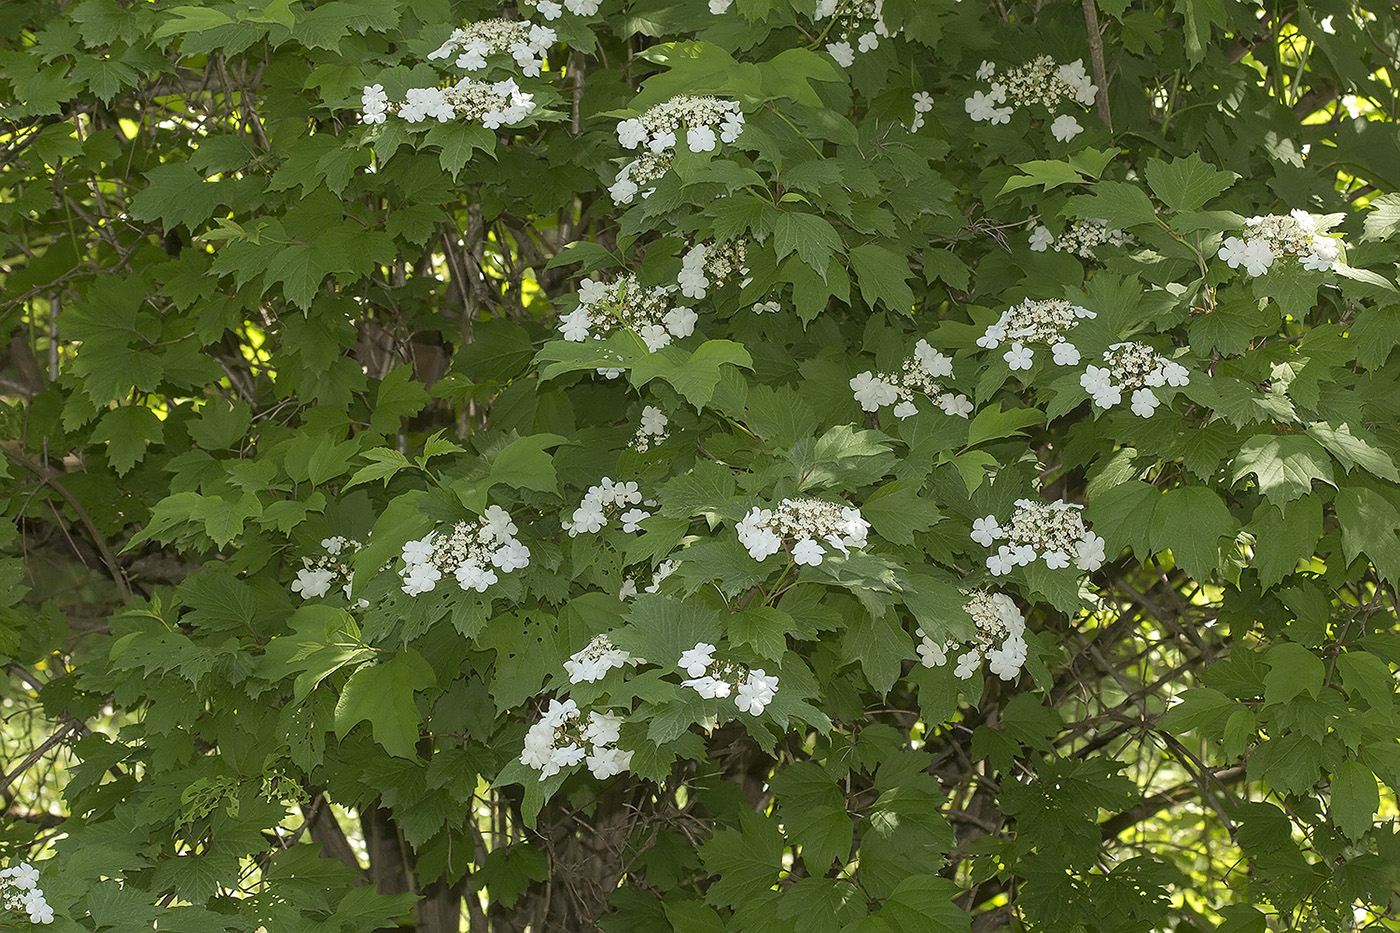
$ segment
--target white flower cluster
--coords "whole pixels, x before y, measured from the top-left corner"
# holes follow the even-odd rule
[[[523,765],[540,770],[541,781],[585,760],[593,776],[602,780],[629,768],[633,752],[620,750],[615,744],[619,736],[623,717],[592,711],[585,722],[577,704],[571,699],[562,701],[551,699],[550,704],[540,721],[531,727],[526,735],[520,760]]]
[[[669,559],[664,561],[656,567],[653,573],[651,583],[644,588],[643,592],[650,594],[658,592],[661,583],[674,572],[678,565],[678,561]],[[638,596],[637,577],[633,575],[626,578],[619,592],[619,600],[625,600]]]
[[[934,100],[931,94],[920,90],[912,95],[915,117],[909,128],[910,133],[916,132],[925,125],[925,115],[933,109]]]
[[[649,517],[651,513],[635,506],[642,504],[653,507],[655,503],[651,500],[644,501],[636,481],[617,483],[605,476],[598,485],[590,487],[572,517],[562,522],[563,529],[572,537],[582,534],[595,533],[608,524],[612,515],[618,515],[626,533],[638,532],[640,522]]]
[[[342,591],[347,599],[351,598],[351,583],[353,576],[352,558],[362,547],[361,542],[341,536],[333,536],[321,540],[320,545],[326,552],[324,556],[302,558],[302,566],[291,585],[291,590],[305,599],[325,596],[336,582],[342,581]],[[369,605],[368,600],[361,599],[357,603],[361,609]]]
[[[28,863],[20,863],[0,871],[0,909],[7,911],[18,911],[27,914],[30,924],[51,924],[54,920],[54,913],[43,892],[38,886],[39,871]]]
[[[1076,325],[1079,320],[1096,318],[1096,313],[1061,299],[1026,299],[1019,304],[1004,311],[997,321],[987,327],[982,336],[978,338],[977,345],[985,349],[995,349],[1005,340],[1012,344],[1003,357],[1013,371],[1030,369],[1034,358],[1030,344],[1040,344],[1050,347],[1055,364],[1063,366],[1077,365],[1080,360],[1079,350],[1066,338],[1066,333]]]
[[[1060,500],[1047,504],[1027,499],[1019,499],[1008,526],[1001,526],[994,514],[974,520],[971,538],[984,547],[991,547],[995,541],[1006,540],[985,563],[994,576],[1008,574],[1014,566],[1026,566],[1040,557],[1051,570],[1067,567],[1072,559],[1079,570],[1096,571],[1105,560],[1105,540],[1085,527],[1081,514],[1082,506]]]
[[[1243,265],[1250,276],[1265,275],[1275,259],[1285,256],[1295,256],[1306,270],[1329,271],[1340,256],[1339,239],[1325,234],[1336,221],[1331,218],[1318,217],[1301,210],[1294,210],[1287,216],[1272,215],[1251,217],[1247,221],[1242,237],[1226,237],[1217,255],[1233,269]]]
[[[1045,225],[1037,225],[1029,237],[1029,245],[1032,251],[1043,252],[1050,248],[1057,252],[1067,252],[1089,260],[1095,259],[1095,248],[1102,245],[1117,246],[1128,246],[1136,242],[1132,236],[1121,230],[1109,227],[1105,221],[1096,219],[1086,219],[1072,222],[1059,237],[1055,237]]]
[[[987,661],[991,672],[1007,682],[1014,679],[1026,660],[1028,647],[1024,638],[1025,619],[1011,598],[1003,594],[979,590],[971,594],[965,608],[976,624],[976,632],[966,651],[959,658],[955,672],[960,679],[968,679],[976,672],[984,657]],[[941,644],[930,639],[921,627],[915,631],[922,641],[916,648],[924,667],[942,666],[947,663],[948,653],[956,648],[957,642],[949,639]]]
[[[1161,402],[1150,389],[1167,385],[1179,387],[1189,383],[1189,371],[1183,366],[1161,356],[1149,346],[1140,342],[1128,341],[1112,345],[1103,355],[1104,366],[1089,365],[1080,379],[1080,384],[1091,396],[1096,406],[1106,409],[1121,403],[1124,391],[1131,391],[1131,411],[1141,417],[1150,417]]]
[[[746,238],[738,238],[718,244],[698,243],[689,250],[682,259],[682,268],[678,278],[678,285],[685,298],[704,299],[711,284],[726,284],[735,277],[748,275],[750,270],[746,263],[747,243]],[[748,284],[745,278],[741,284]]]
[[[977,78],[990,82],[989,92],[976,91],[965,102],[965,109],[973,121],[1000,124],[1008,123],[1016,107],[1039,105],[1053,112],[1067,99],[1086,107],[1094,103],[1098,88],[1093,84],[1080,60],[1058,66],[1050,56],[1042,55],[1027,63],[998,75],[993,62],[983,62],[976,74]],[[1062,115],[1052,124],[1051,131],[1056,139],[1066,143],[1082,130],[1077,121],[1070,115]]]
[[[821,563],[826,552],[820,542],[825,542],[845,554],[852,548],[862,548],[866,545],[869,525],[858,508],[815,498],[785,499],[774,509],[752,508],[736,526],[737,537],[753,559],[761,561],[783,549],[788,540],[792,540],[791,557],[796,564],[816,566]]]
[[[888,38],[898,33],[898,29],[891,31],[883,18],[883,0],[818,0],[813,16],[813,20],[833,19],[823,35],[834,40],[826,42],[825,49],[840,66],[849,68],[854,62],[856,52],[866,53],[878,47],[880,38]]]
[[[572,685],[584,682],[595,682],[603,678],[609,670],[627,665],[641,663],[640,659],[635,659],[627,652],[615,647],[606,634],[599,634],[592,639],[589,644],[566,660],[563,665]]]
[[[667,417],[658,407],[647,405],[643,409],[639,426],[629,446],[635,451],[644,453],[665,441],[669,435],[667,428],[669,422]]]
[[[716,647],[706,643],[697,643],[695,647],[682,653],[677,666],[691,677],[681,685],[694,689],[704,698],[715,699],[733,696],[739,711],[758,716],[776,695],[779,683],[778,677],[766,674],[764,669],[752,669],[730,662],[716,662],[713,657]]]
[[[442,60],[456,54],[456,66],[468,71],[477,71],[486,68],[488,55],[510,55],[523,74],[529,77],[538,77],[545,62],[545,55],[557,40],[557,33],[551,28],[534,24],[527,20],[516,21],[497,18],[469,24],[454,30],[446,41],[436,50],[428,55],[428,60]]]
[[[734,143],[743,131],[744,117],[738,103],[709,96],[680,95],[650,108],[639,118],[625,119],[618,124],[617,133],[620,144],[627,149],[645,148],[646,152],[619,171],[609,192],[618,204],[629,204],[643,186],[660,177],[669,169],[680,134],[684,132],[687,149],[696,153],[714,151],[720,143]]]
[[[553,0],[538,0],[536,8],[542,17],[549,21],[557,20],[566,8],[572,14],[578,16],[591,16],[596,14],[601,4],[601,0],[564,0],[563,5]]]
[[[875,412],[886,405],[894,405],[893,414],[902,420],[918,412],[913,399],[918,392],[934,400],[935,405],[947,414],[967,418],[974,407],[966,396],[944,391],[943,385],[935,380],[952,375],[952,360],[936,350],[923,339],[919,339],[912,355],[904,361],[900,372],[875,374],[870,371],[863,372],[852,378],[849,383],[855,398],[866,412]]]
[[[630,272],[609,283],[602,283],[586,277],[579,288],[579,305],[575,310],[559,317],[558,328],[566,341],[581,342],[589,338],[602,339],[619,327],[631,329],[642,339],[651,353],[670,345],[673,339],[688,337],[693,333],[698,316],[691,308],[682,306],[671,307],[671,296],[676,290],[675,286],[643,287]]]
[[[405,565],[400,571],[403,592],[412,596],[430,592],[444,575],[454,576],[462,589],[483,592],[498,580],[492,566],[505,573],[526,567],[530,561],[530,550],[513,536],[518,531],[507,510],[493,505],[475,522],[457,522],[447,534],[431,533],[424,538],[406,543],[401,555]]]
[[[489,130],[520,123],[535,110],[533,95],[521,91],[514,79],[487,83],[466,78],[446,88],[429,87],[408,89],[404,102],[392,106],[401,118],[410,123],[419,123],[430,118],[444,124],[455,119],[470,122],[479,122]],[[362,95],[362,121],[368,124],[383,123],[391,107],[381,84],[366,86]]]

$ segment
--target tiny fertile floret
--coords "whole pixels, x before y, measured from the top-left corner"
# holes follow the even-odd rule
[[[773,509],[753,507],[736,526],[736,532],[741,543],[755,560],[761,561],[788,546],[793,561],[800,565],[820,565],[826,552],[822,542],[848,555],[851,548],[865,548],[870,524],[862,516],[859,509],[848,505],[815,498],[785,498]]]
[[[960,679],[968,679],[976,672],[982,660],[987,660],[990,671],[1004,681],[1014,680],[1026,660],[1025,619],[1013,600],[1004,594],[980,590],[971,593],[964,607],[976,625],[975,633],[958,660],[955,672]],[[930,668],[946,665],[950,652],[957,650],[960,642],[950,639],[939,642],[928,636],[923,628],[918,628],[915,633],[921,640],[917,650],[921,663]]]
[[[1125,393],[1130,393],[1132,412],[1142,417],[1150,417],[1161,402],[1152,390],[1164,386],[1180,387],[1188,384],[1190,375],[1185,367],[1160,355],[1148,345],[1134,340],[1113,344],[1102,356],[1103,366],[1089,365],[1080,379],[1080,384],[1088,393],[1097,407],[1107,409],[1120,403]]]
[[[650,352],[656,352],[671,344],[673,340],[690,336],[699,317],[690,307],[672,304],[676,286],[643,286],[629,272],[612,282],[601,282],[585,277],[578,291],[578,308],[559,317],[558,328],[565,340],[579,342],[591,339],[603,339],[619,328],[630,329],[640,337]]]
[[[404,544],[401,554],[404,565],[400,571],[403,593],[414,596],[432,591],[444,576],[454,577],[462,589],[484,592],[498,580],[496,569],[506,574],[525,567],[530,563],[530,550],[514,537],[517,529],[508,512],[498,506],[490,506],[478,520],[457,522],[447,533],[433,532],[423,538]]]
[[[1096,318],[1096,313],[1062,299],[1027,299],[1003,312],[996,322],[988,326],[976,344],[985,349],[996,349],[1004,342],[1010,342],[1010,348],[1003,356],[1012,370],[1029,370],[1033,361],[1032,344],[1050,347],[1055,363],[1062,366],[1075,365],[1080,361],[1079,351],[1066,335],[1080,320]]]
[[[1072,561],[1079,570],[1096,571],[1105,559],[1105,540],[1087,528],[1082,519],[1082,506],[1057,500],[1048,504],[1020,498],[1008,523],[1003,526],[994,514],[974,520],[971,538],[979,544],[988,548],[1000,541],[997,551],[987,558],[986,565],[994,576],[1006,575],[1016,566],[1025,566],[1039,559],[1051,570],[1066,568]]]
[[[916,398],[925,397],[946,414],[966,418],[974,407],[965,395],[948,391],[943,380],[952,375],[952,360],[935,349],[925,339],[920,339],[911,355],[903,361],[898,372],[863,372],[852,378],[849,383],[855,399],[866,412],[877,412],[884,406],[894,405],[893,414],[901,420],[917,413]]]

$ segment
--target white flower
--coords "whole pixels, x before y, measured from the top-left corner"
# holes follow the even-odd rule
[[[930,668],[946,664],[947,658],[946,651],[943,645],[925,639],[918,645],[916,650],[924,667]]]
[[[1077,545],[1076,565],[1080,570],[1093,571],[1101,567],[1106,558],[1105,547],[1105,540],[1100,536],[1091,532]]]
[[[707,676],[683,681],[682,685],[695,690],[704,698],[711,699],[727,697],[731,691],[731,685],[726,681]]]
[[[1154,393],[1148,388],[1141,388],[1134,391],[1132,395],[1131,409],[1134,414],[1145,418],[1151,416],[1160,403]]]
[[[925,339],[921,339],[915,344],[914,355],[930,376],[935,378],[952,376],[952,359],[935,350]]]
[[[575,536],[580,533],[597,533],[607,522],[607,518],[601,503],[585,500],[573,513],[571,525],[569,532],[570,536]]]
[[[980,336],[976,342],[978,346],[987,349],[995,349],[1007,335],[1006,328],[999,323],[988,326],[981,337]]]
[[[1027,648],[1025,641],[1018,637],[1008,637],[1002,646],[990,651],[987,658],[989,670],[1005,681],[1010,681],[1015,679],[1026,658]]]
[[[825,48],[837,64],[847,68],[853,65],[855,56],[849,42],[843,41],[834,43],[828,43]]]
[[[1029,239],[1029,246],[1032,251],[1041,252],[1045,252],[1054,240],[1053,234],[1045,225],[1037,225],[1034,229]]]
[[[994,576],[1000,576],[1009,573],[1016,565],[1009,547],[1001,546],[997,553],[989,556],[986,561],[987,568]]]
[[[990,547],[995,539],[1002,535],[1002,531],[995,516],[989,515],[974,520],[971,534],[971,538],[983,547]]]
[[[498,541],[505,542],[514,536],[518,530],[510,516],[509,512],[497,505],[490,505],[484,512],[482,518],[484,539],[490,541]]]
[[[760,715],[776,694],[779,682],[776,676],[766,675],[763,668],[751,670],[746,678],[739,685],[735,702],[740,711],[756,716]]]
[[[752,310],[755,314],[776,313],[781,310],[781,304],[777,301],[763,301],[755,304]]]
[[[928,92],[922,91],[913,93],[913,105],[914,109],[917,114],[924,114],[929,112],[933,109],[934,103],[934,98]]]
[[[580,283],[578,294],[580,305],[591,305],[606,300],[609,294],[608,284],[586,277]]]
[[[707,126],[696,126],[687,129],[687,145],[690,151],[697,153],[714,151],[718,144],[717,138],[713,129]]]
[[[509,541],[491,555],[492,564],[507,573],[529,566],[530,556],[530,551],[525,545],[517,541]]]
[[[974,92],[972,96],[965,100],[965,110],[973,121],[979,122],[991,120],[997,102],[984,92],[979,90]]]
[[[648,323],[637,329],[638,336],[642,339],[650,352],[655,353],[669,345],[672,341],[672,334],[660,323]]]
[[[1276,257],[1268,243],[1261,237],[1246,241],[1236,237],[1227,237],[1218,252],[1218,257],[1225,261],[1233,269],[1243,265],[1250,276],[1264,275]]]
[[[625,770],[629,767],[633,756],[633,751],[624,751],[614,747],[594,747],[594,754],[587,756],[586,762],[594,778],[602,779],[612,776]]]
[[[645,433],[658,435],[664,433],[668,424],[668,417],[656,406],[646,405],[641,414],[641,428]]]
[[[898,400],[898,387],[874,375],[868,370],[852,378],[849,383],[855,398],[866,412],[875,412],[881,407],[893,404]]]
[[[589,724],[583,729],[583,735],[588,741],[597,745],[612,745],[619,739],[623,717],[594,711],[589,713]]]
[[[733,0],[709,0],[709,9],[711,14],[716,15],[720,15],[728,11],[732,4]]]
[[[637,148],[645,142],[647,135],[646,130],[640,119],[633,118],[619,122],[617,129],[617,134],[619,142],[624,148],[631,149]]]
[[[627,175],[627,168],[619,175],[609,190],[610,195],[616,203],[626,204],[632,201],[640,189]]]
[[[976,673],[981,660],[980,654],[974,649],[967,652],[961,656],[955,669],[956,676],[961,679],[967,679],[971,677]]]
[[[865,53],[873,50],[878,47],[878,37],[874,31],[861,35],[858,40],[858,48],[860,52]]]
[[[1058,365],[1065,366],[1071,366],[1076,365],[1080,362],[1081,356],[1077,348],[1067,340],[1061,340],[1052,346],[1053,361]]]
[[[36,887],[40,874],[38,870],[28,863],[20,863],[0,872],[0,878],[8,878],[13,885],[22,890],[30,890]]]
[[[698,315],[692,308],[682,306],[673,308],[664,315],[663,319],[666,329],[677,338],[684,338],[690,336],[694,331],[695,326],[698,321]]]
[[[551,0],[538,0],[535,7],[538,11],[546,20],[551,21],[557,19],[562,15],[563,9],[560,4]]]
[[[902,420],[917,414],[918,408],[910,401],[902,401],[894,407],[893,414]]]
[[[1163,377],[1166,384],[1175,387],[1186,386],[1189,382],[1189,371],[1182,365],[1173,361],[1165,361],[1162,366]]]
[[[682,653],[677,666],[693,678],[702,676],[712,663],[714,653],[716,649],[714,645],[702,642]]]
[[[619,590],[618,596],[619,600],[624,601],[636,597],[638,594],[636,579],[632,577],[628,577],[624,581]]]
[[[1010,349],[1002,356],[1012,370],[1027,370],[1031,368],[1033,361],[1033,353],[1029,348],[1018,342],[1013,342]]]
[[[1022,544],[1015,547],[1013,550],[1012,558],[1017,565],[1022,566],[1028,565],[1036,560],[1037,554],[1035,548],[1029,544]]]
[[[317,570],[304,568],[299,570],[296,578],[291,585],[292,591],[301,595],[304,599],[324,596],[329,591],[331,581],[334,575],[332,571],[323,569]]]
[[[640,522],[650,517],[650,513],[641,509],[634,508],[622,514],[619,518],[623,524],[623,531],[627,533],[633,533],[640,530]]]
[[[1063,568],[1068,566],[1070,560],[1069,555],[1062,551],[1058,550],[1047,551],[1043,556],[1046,567],[1053,570]]]
[[[676,138],[674,131],[665,130],[656,133],[651,139],[647,146],[652,153],[661,153],[675,146]]]
[[[938,401],[939,406],[947,415],[958,417],[967,418],[973,410],[974,406],[966,396],[948,393],[941,396]]]
[[[809,537],[798,541],[794,547],[792,554],[794,562],[799,565],[807,565],[816,566],[822,562],[824,551],[820,544]]]
[[[990,61],[984,60],[975,73],[975,77],[980,80],[988,80],[995,74],[996,68],[995,64]]]
[[[1058,117],[1051,125],[1051,132],[1055,139],[1061,142],[1066,143],[1084,130],[1073,116],[1066,114]]]
[[[721,130],[720,137],[721,141],[727,144],[735,142],[738,139],[742,132],[744,124],[742,113],[735,112],[721,124]]]

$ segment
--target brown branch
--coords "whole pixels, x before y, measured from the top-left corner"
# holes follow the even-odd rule
[[[129,603],[133,596],[123,569],[88,513],[81,504],[58,479],[56,475],[41,464],[29,458],[12,444],[2,444],[0,449],[8,459],[35,474],[41,482],[53,489],[70,505],[85,528],[107,567],[124,603]]]
[[[1112,130],[1112,123],[1107,90],[1107,79],[1104,61],[1103,41],[1098,21],[1094,0],[1082,0],[1087,33],[1090,45],[1092,65],[1097,89],[1096,97],[1099,115],[1105,126]]]

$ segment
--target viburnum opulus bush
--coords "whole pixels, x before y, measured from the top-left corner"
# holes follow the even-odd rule
[[[9,0],[0,19],[0,302],[4,315],[0,651],[7,671],[0,778],[0,924],[98,931],[525,931],[844,933],[1394,929],[1397,870],[1400,366],[1398,24],[1385,3],[1206,0],[773,0],[521,2]]]

